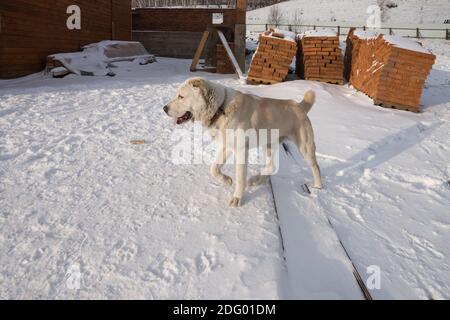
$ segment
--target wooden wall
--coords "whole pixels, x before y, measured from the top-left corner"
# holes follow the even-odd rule
[[[155,31],[177,31],[202,32],[212,25],[212,13],[224,13],[224,23],[220,26],[223,27],[234,28],[234,25],[238,23],[238,17],[236,9],[211,9],[177,8],[148,8],[144,9],[133,9],[133,30],[136,31],[148,30]],[[245,20],[241,23],[245,24]]]
[[[133,40],[141,42],[148,51],[157,56],[166,57],[171,57],[185,59],[192,59],[200,41],[202,33],[198,32],[180,31],[147,31],[143,32],[133,32]]]
[[[199,43],[202,33],[212,26],[219,27],[224,31],[228,41],[236,43],[236,48],[238,61],[243,65],[245,58],[245,31],[242,35],[242,30],[245,30],[246,16],[246,0],[237,0],[237,7],[233,9],[183,8],[146,8],[133,10],[133,40],[141,42],[150,53],[161,56],[179,58],[192,58]],[[213,13],[223,13],[224,19],[223,24],[219,25],[213,25]]]
[[[0,0],[0,78],[13,78],[37,72],[44,68],[46,57],[51,54],[55,53],[77,51],[84,45],[103,40],[131,40],[131,0],[125,0],[4,0]],[[66,21],[69,16],[66,12],[68,5],[78,5],[81,9],[81,30],[67,30]]]
[[[224,22],[220,27],[226,30],[231,41],[234,36],[234,28],[237,22],[238,17],[235,9],[205,9],[183,8],[147,8],[133,10],[133,40],[141,42],[148,51],[158,56],[180,58],[192,58],[200,41],[202,32],[212,25],[212,17],[213,13],[224,13]]]

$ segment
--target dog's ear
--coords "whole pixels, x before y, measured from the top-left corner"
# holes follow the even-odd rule
[[[225,96],[225,89],[221,86],[213,84],[201,78],[194,78],[188,81],[194,88],[198,88],[203,96],[204,97],[205,105],[202,106],[201,110],[194,110],[194,116],[195,120],[201,121],[203,125],[208,126],[211,124],[211,121],[218,110],[224,102]]]
[[[189,85],[190,83],[193,87],[197,88],[200,88],[205,85],[205,80],[201,78],[194,78],[189,80]]]

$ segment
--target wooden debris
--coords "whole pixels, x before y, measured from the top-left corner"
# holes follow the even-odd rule
[[[147,142],[144,140],[133,140],[129,142],[133,145],[143,145]]]
[[[198,47],[197,48],[193,59],[191,64],[190,71],[193,72],[198,71],[197,66],[209,36],[209,31],[204,31],[202,35],[202,37]]]

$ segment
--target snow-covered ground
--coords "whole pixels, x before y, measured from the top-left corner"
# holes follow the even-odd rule
[[[338,22],[345,25],[349,23],[364,26],[369,15],[366,10],[371,6],[384,3],[382,16],[383,22],[387,23],[391,26],[412,25],[428,25],[443,24],[446,19],[450,19],[450,2],[446,0],[384,0],[380,1],[374,0],[292,0],[277,4],[282,15],[282,22],[289,24],[302,24],[327,23]],[[247,23],[267,23],[267,19],[271,10],[271,6],[249,11],[247,14]],[[298,20],[294,21],[294,15],[297,15]]]
[[[174,165],[171,161],[173,123],[162,111],[162,107],[174,93],[178,84],[188,78],[189,60],[160,59],[159,63],[147,66],[121,62],[117,78],[83,78],[73,76],[60,80],[44,79],[39,75],[0,84],[0,177],[0,298],[148,298],[152,299],[171,298],[181,299],[200,298],[253,298],[270,299],[286,297],[283,288],[285,272],[273,202],[267,186],[249,194],[248,205],[237,210],[227,208],[229,194],[210,178],[207,165]],[[68,270],[78,265],[81,272],[81,290],[70,290],[66,285]],[[142,146],[130,145],[132,139],[144,139],[148,142]]]
[[[158,63],[142,66],[130,62],[118,63],[115,79],[71,76],[59,80],[46,78],[41,74],[20,79],[0,82],[0,298],[193,298],[349,298],[349,292],[321,292],[328,287],[317,277],[324,272],[338,276],[335,268],[342,260],[332,251],[338,235],[363,278],[367,278],[366,267],[375,265],[381,269],[381,290],[372,290],[373,298],[450,298],[450,185],[450,45],[443,41],[423,41],[439,56],[423,95],[423,113],[415,114],[375,107],[367,97],[351,88],[304,81],[288,82],[273,86],[253,87],[241,84],[231,76],[198,74],[245,91],[271,97],[300,99],[308,88],[316,90],[318,100],[310,114],[314,128],[325,189],[306,197],[299,186],[312,180],[302,159],[295,156],[296,164],[278,174],[274,179],[293,188],[285,206],[298,209],[297,221],[310,223],[303,228],[312,232],[324,265],[304,267],[316,252],[294,236],[299,230],[281,220],[281,233],[287,234],[284,253],[271,191],[268,185],[250,189],[241,209],[229,209],[226,204],[231,192],[209,177],[207,165],[174,165],[170,156],[176,141],[172,140],[175,127],[161,109],[182,81],[194,74],[188,72],[190,61],[161,58]],[[79,269],[81,277],[80,289],[74,291],[73,274]],[[336,230],[322,226],[328,216]],[[133,139],[145,139],[145,145],[130,145]],[[311,274],[299,274],[298,265]]]

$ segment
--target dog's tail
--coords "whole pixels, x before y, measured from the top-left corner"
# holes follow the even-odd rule
[[[316,95],[315,95],[314,91],[310,90],[305,93],[303,101],[299,103],[301,107],[307,115],[309,112],[314,104],[316,99]]]

